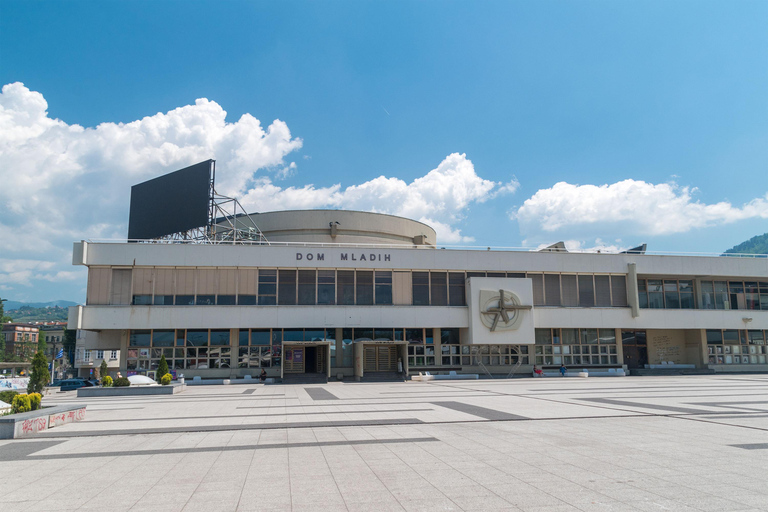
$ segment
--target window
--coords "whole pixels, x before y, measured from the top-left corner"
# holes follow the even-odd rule
[[[412,272],[412,301],[413,305],[430,305],[429,296],[429,272]]]
[[[91,350],[85,350],[84,355],[84,361],[88,362],[91,361]]]
[[[465,285],[465,278],[463,272],[450,272],[448,279],[449,301],[449,305],[454,306],[466,306]]]
[[[593,275],[578,275],[579,301],[579,307],[591,307],[595,305],[595,299],[593,285]]]
[[[545,305],[550,306],[561,306],[560,274],[546,274],[544,277]]]
[[[376,304],[389,305],[393,304],[392,297],[392,271],[375,271],[375,300]]]
[[[317,304],[326,304],[330,305],[335,304],[335,270],[318,270],[317,299]]]
[[[276,305],[277,287],[277,270],[259,270],[258,277],[258,305]]]
[[[355,282],[355,272],[350,270],[339,270],[337,274],[337,303],[341,305],[355,305],[355,290],[354,286]]]
[[[448,304],[447,272],[430,272],[431,288],[430,304],[434,306],[444,306]]]
[[[768,331],[756,330],[706,330],[707,339],[708,363],[714,365],[724,365],[737,364],[741,365],[754,364],[765,364],[768,358],[768,346],[766,346],[766,335]]]
[[[116,360],[117,358],[117,350],[112,350],[110,354],[110,360]]]
[[[152,295],[133,295],[132,305],[151,305],[152,303]]]
[[[538,365],[551,365],[558,366],[562,364],[583,366],[594,365],[619,365],[615,329],[558,329],[535,329],[536,342],[534,347],[535,355],[534,363]]]
[[[298,273],[298,304],[303,305],[315,305],[316,284],[317,274],[315,270],[300,270]]]
[[[278,270],[278,291],[277,300],[279,305],[296,305],[296,280],[297,270]]]
[[[104,359],[104,350],[97,350],[97,359],[102,360]]]
[[[665,309],[695,309],[693,280],[655,279],[638,279],[638,287],[639,307],[644,308]],[[713,300],[714,288],[711,282],[702,282],[702,309],[714,309],[714,304]]]
[[[219,305],[235,305],[236,303],[236,296],[234,295],[218,295],[216,298],[216,304]]]
[[[357,271],[356,276],[356,305],[372,305],[374,297],[373,275],[373,271]]]

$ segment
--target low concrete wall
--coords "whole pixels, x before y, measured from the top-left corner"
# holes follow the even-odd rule
[[[36,433],[69,423],[83,420],[85,416],[86,406],[81,404],[47,407],[42,409],[0,417],[0,439],[12,439],[32,436]]]
[[[89,387],[79,388],[77,391],[77,397],[95,397],[118,396],[133,396],[156,395],[164,395],[180,393],[186,388],[185,383],[165,386],[138,386],[116,387]]]

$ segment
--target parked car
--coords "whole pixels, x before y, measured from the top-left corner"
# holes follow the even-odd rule
[[[66,379],[61,382],[60,391],[66,391],[75,390],[87,386],[92,386],[92,384],[88,383],[84,379],[74,378],[72,379]]]

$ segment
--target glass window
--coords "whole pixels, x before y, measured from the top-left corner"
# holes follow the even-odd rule
[[[422,344],[424,339],[423,329],[406,329],[405,332],[406,341],[407,341],[411,344]]]
[[[628,306],[626,284],[626,277],[622,275],[611,275],[612,301],[612,305],[615,307],[624,307]]]
[[[702,300],[701,309],[714,309],[714,289],[712,281],[701,281]]]
[[[456,345],[460,344],[460,330],[457,328],[442,328],[441,331],[441,343],[444,344]]]
[[[155,295],[154,298],[153,304],[156,305],[173,305],[174,301],[174,296],[172,295]]]
[[[154,330],[152,334],[152,346],[157,347],[172,347],[174,344],[175,335],[175,331],[171,330]]]
[[[193,305],[195,304],[194,295],[176,295],[175,298],[175,305],[180,305],[184,306],[189,305]]]
[[[236,296],[234,295],[218,295],[216,298],[216,304],[219,305],[235,305],[236,303]]]
[[[268,269],[266,270],[259,270],[258,275],[258,305],[276,305],[277,283],[277,271],[272,269]]]
[[[230,343],[230,331],[227,329],[222,329],[218,330],[210,330],[210,346],[228,346]]]
[[[715,309],[729,309],[730,304],[728,296],[728,287],[726,281],[714,281],[715,297]]]
[[[373,271],[356,271],[356,305],[373,305]]]
[[[545,299],[545,304],[548,306],[561,306],[560,280],[560,274],[545,274],[544,277]]]
[[[298,341],[304,341],[304,336],[303,329],[283,329],[283,342]]]
[[[335,304],[335,298],[336,294],[335,285],[335,270],[318,270],[317,301],[318,304]]]
[[[707,344],[722,344],[722,330],[707,330],[706,332]]]
[[[551,329],[535,329],[535,345],[552,345],[552,338]]]
[[[188,347],[202,347],[208,345],[208,330],[187,330],[186,343]]]
[[[355,279],[355,272],[348,270],[339,270],[337,274],[337,303],[341,305],[355,305],[355,291],[354,287]]]
[[[647,282],[648,294],[648,307],[656,309],[663,309],[664,305],[664,298],[662,280],[653,280],[649,279]]]
[[[257,299],[256,295],[238,295],[237,302],[238,300],[238,305],[254,305],[257,303]]]
[[[598,333],[597,329],[581,329],[581,338],[582,344],[598,344]]]
[[[239,330],[238,339],[238,345],[242,347],[243,346],[248,346],[249,344],[249,330],[247,329],[241,329]]]
[[[616,344],[615,330],[611,329],[599,329],[599,344]]]
[[[150,330],[131,330],[129,338],[129,346],[148,347],[150,346]]]
[[[669,309],[680,309],[680,304],[678,290],[678,285],[677,281],[673,280],[664,280],[663,285],[665,300],[665,307]]]
[[[413,305],[429,305],[429,272],[412,272],[412,297]]]
[[[723,340],[725,344],[739,344],[739,331],[737,330],[727,329],[723,331]]]
[[[611,301],[610,276],[606,275],[594,275],[595,296],[596,306],[601,307],[611,307]]]
[[[132,305],[151,305],[152,303],[152,296],[150,295],[133,295]]]
[[[466,306],[465,291],[465,278],[463,272],[450,272],[448,277],[449,281],[449,304],[452,306]]]
[[[376,304],[388,305],[392,304],[392,271],[375,271],[375,300]]]
[[[447,272],[430,272],[431,286],[431,295],[430,304],[436,306],[444,306],[448,304],[447,289]]]
[[[278,305],[296,305],[296,270],[278,270]]]
[[[262,345],[266,346],[270,345],[271,340],[270,335],[270,329],[251,329],[251,345]]]
[[[593,277],[592,275],[578,275],[579,299],[579,307],[590,307],[594,306],[594,300]]]
[[[526,276],[532,280],[532,285],[534,305],[544,305],[544,298],[543,275],[541,274],[529,274]]]
[[[196,299],[196,305],[215,305],[215,295],[198,295]]]
[[[303,305],[315,305],[316,281],[316,270],[298,270],[298,304]]]

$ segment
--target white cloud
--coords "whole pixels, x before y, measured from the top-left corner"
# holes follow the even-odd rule
[[[510,213],[510,218],[517,219],[523,233],[548,232],[589,232],[593,235],[621,231],[638,235],[667,235],[715,225],[726,224],[749,218],[768,218],[768,193],[739,207],[725,201],[714,204],[706,204],[693,199],[692,195],[696,190],[670,183],[656,184],[629,179],[608,185],[576,185],[560,182],[549,188],[539,190],[518,209]]]
[[[383,176],[358,184],[317,187],[312,185],[281,187],[272,182],[296,175],[297,165],[284,159],[302,147],[302,140],[292,136],[287,124],[277,119],[266,127],[248,113],[233,122],[226,122],[226,111],[216,102],[198,98],[195,103],[126,123],[105,122],[91,129],[49,117],[45,97],[19,83],[3,85],[0,104],[0,239],[14,241],[4,245],[4,267],[0,268],[0,284],[12,287],[11,294],[26,293],[13,285],[30,287],[43,282],[58,282],[82,278],[82,270],[71,267],[71,242],[86,238],[122,238],[126,237],[130,186],[174,170],[211,158],[217,160],[216,188],[219,193],[239,198],[249,211],[261,211],[306,208],[344,208],[389,213],[426,221],[437,229],[440,243],[472,242],[455,227],[472,203],[480,203],[501,194],[514,192],[519,185],[515,179],[503,184],[480,178],[465,154],[449,154],[435,169],[408,183],[398,178]],[[256,174],[265,170],[275,174]]]
[[[358,185],[353,185],[342,188],[341,184],[317,188],[313,185],[282,188],[274,184],[270,177],[261,176],[241,200],[246,210],[263,211],[316,208],[340,208],[392,214],[414,219],[424,219],[438,231],[439,242],[448,243],[472,241],[471,237],[464,237],[451,225],[460,220],[471,203],[486,201],[496,194],[513,192],[518,185],[515,179],[505,185],[481,178],[476,174],[473,163],[464,154],[454,153],[445,158],[439,165],[424,176],[407,183],[399,178],[381,176]]]

